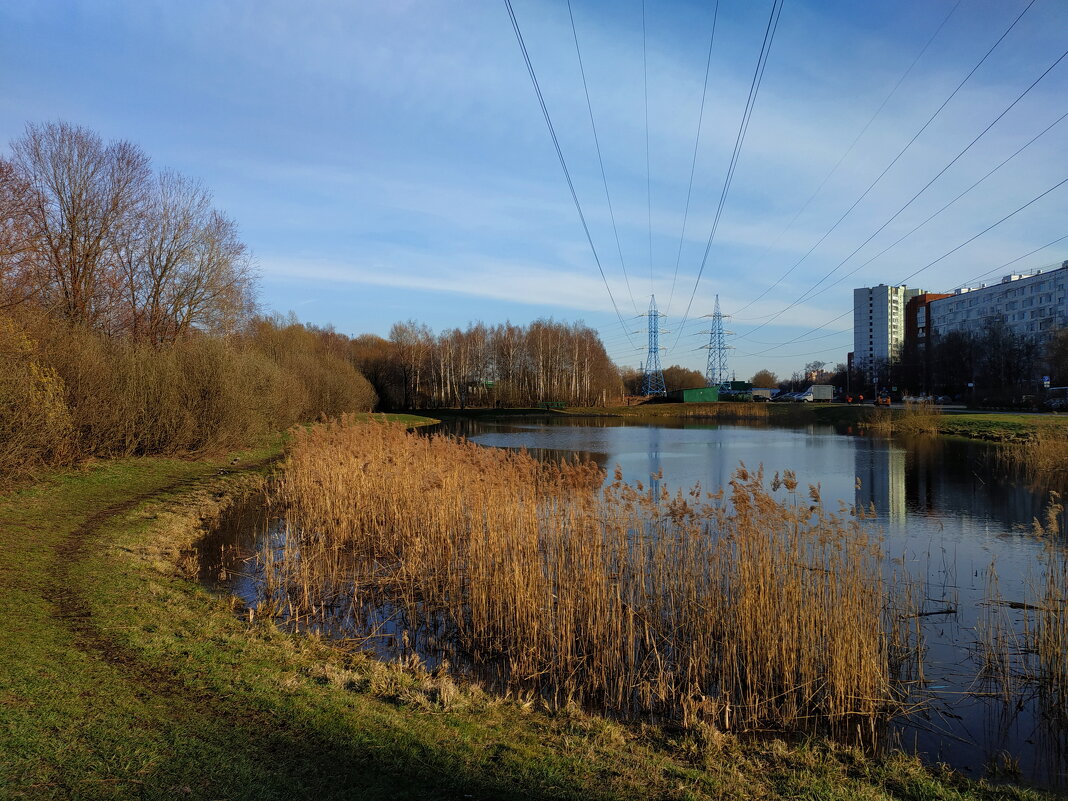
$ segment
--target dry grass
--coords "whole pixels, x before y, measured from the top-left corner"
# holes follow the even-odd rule
[[[630,717],[657,716],[737,730],[764,728],[839,731],[871,725],[898,704],[892,663],[908,649],[890,608],[901,596],[881,578],[881,551],[860,514],[826,512],[815,486],[803,497],[791,473],[766,484],[761,473],[740,468],[725,495],[692,490],[675,495],[616,480],[600,491],[604,476],[591,462],[542,463],[526,454],[484,448],[438,436],[412,436],[399,427],[342,420],[296,432],[277,492],[286,509],[288,532],[265,553],[276,612],[325,624],[374,625],[388,611],[402,618],[404,636],[472,668],[515,694],[542,698],[558,707],[572,702]]]
[[[1032,438],[1023,444],[1002,446],[1002,450],[1012,455],[1013,459],[1022,464],[1031,475],[1062,473],[1068,471],[1068,431],[1047,428],[1038,430]]]
[[[1045,522],[1035,521],[1035,533],[1044,538],[1047,544],[1045,567],[1034,636],[1034,651],[1038,659],[1039,688],[1044,710],[1063,727],[1068,727],[1068,636],[1068,544],[1064,540],[1065,531],[1062,521],[1064,508],[1057,493],[1052,493]]]
[[[654,416],[711,418],[733,420],[767,420],[769,416],[768,404],[763,402],[718,402],[714,403],[649,403],[633,407],[623,407],[616,411],[626,416]]]
[[[984,614],[977,627],[978,653],[980,664],[979,678],[986,685],[985,689],[1006,703],[1006,708],[1022,707],[1025,698],[1033,693],[1037,697],[1043,720],[1062,731],[1068,731],[1068,626],[1068,543],[1064,541],[1063,508],[1058,493],[1052,491],[1044,519],[1033,521],[1033,533],[1047,546],[1028,601],[1009,601],[1001,597],[995,565],[989,568]]]
[[[904,408],[899,410],[893,410],[888,407],[876,407],[866,421],[867,426],[874,430],[887,433],[937,434],[942,416],[941,407],[929,401],[905,403]]]
[[[329,335],[297,325],[264,320],[242,337],[191,336],[163,346],[105,335],[90,329],[26,312],[17,317],[0,314],[0,443],[0,483],[26,477],[37,470],[85,457],[212,452],[241,446],[261,435],[320,417],[372,409],[377,401],[372,387],[354,367],[331,350]]]

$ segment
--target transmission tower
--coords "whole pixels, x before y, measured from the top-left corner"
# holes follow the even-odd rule
[[[662,315],[658,312],[655,302],[655,296],[651,296],[649,308],[647,313],[648,331],[648,343],[643,385],[643,395],[667,395],[659,352],[659,320]]]
[[[705,375],[707,387],[718,386],[728,380],[727,353],[732,347],[726,344],[726,336],[734,332],[725,331],[723,327],[723,320],[731,315],[721,314],[718,293],[715,298],[714,312],[711,316],[712,322],[708,347],[709,350]]]

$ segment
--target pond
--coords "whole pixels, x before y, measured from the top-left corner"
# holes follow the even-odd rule
[[[888,568],[904,566],[920,583],[923,616],[916,618],[924,637],[923,680],[925,709],[893,725],[892,740],[932,761],[945,762],[973,777],[986,776],[1061,789],[1068,788],[1068,726],[1050,716],[1039,691],[1017,673],[1015,656],[1008,676],[984,668],[982,643],[994,636],[1010,636],[1024,627],[1048,544],[1031,533],[1032,520],[1044,516],[1051,489],[1063,491],[1065,487],[1035,485],[1022,472],[998,461],[993,445],[936,438],[892,439],[858,435],[849,429],[820,425],[798,427],[657,420],[655,425],[612,418],[553,418],[456,419],[435,428],[490,447],[524,448],[539,458],[591,458],[611,475],[618,465],[627,481],[685,490],[697,483],[710,492],[725,486],[738,466],[763,467],[769,477],[776,471],[794,470],[802,486],[818,483],[825,505],[836,510],[838,501],[874,509],[874,524],[882,530]],[[204,566],[204,581],[242,596],[251,607],[258,603],[255,568],[233,568],[255,543],[251,539],[260,528],[246,519],[201,544],[201,553],[217,553],[226,546],[231,559]],[[235,537],[245,545],[234,549]]]

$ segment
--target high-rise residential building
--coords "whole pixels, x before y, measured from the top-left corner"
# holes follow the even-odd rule
[[[923,290],[881,284],[875,287],[854,289],[854,365],[873,381],[878,379],[877,373],[884,365],[897,361],[905,336],[905,305],[910,298],[923,294]]]
[[[1040,344],[1044,343],[1054,331],[1068,326],[1068,260],[1053,269],[1032,271],[1027,273],[1006,275],[995,285],[957,289],[953,294],[929,303],[931,334],[935,336],[958,330],[978,333],[995,324],[1003,325],[1015,335],[1032,338]]]

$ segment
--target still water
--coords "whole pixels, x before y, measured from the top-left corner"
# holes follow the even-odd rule
[[[1068,790],[1068,725],[1045,714],[1036,688],[1021,678],[999,683],[981,672],[981,630],[995,622],[1006,630],[1022,630],[1026,609],[991,602],[992,597],[1019,605],[1033,603],[1046,547],[1030,530],[1033,519],[1044,515],[1051,489],[1063,492],[1068,487],[1035,483],[1017,470],[999,463],[993,445],[933,438],[877,438],[830,426],[777,427],[764,424],[708,424],[691,420],[636,424],[616,418],[550,418],[454,420],[434,428],[490,447],[523,448],[541,459],[582,457],[596,461],[611,476],[617,466],[627,481],[680,490],[698,484],[711,493],[725,486],[741,463],[752,469],[762,466],[769,478],[775,471],[794,470],[801,485],[818,484],[825,506],[837,512],[839,502],[875,509],[872,524],[883,533],[888,572],[905,567],[920,583],[923,616],[916,619],[924,638],[922,712],[895,724],[889,739],[931,761],[945,762],[967,774]],[[205,583],[239,594],[253,608],[260,588],[253,560],[244,558],[258,548],[255,538],[282,536],[276,524],[264,535],[254,519],[236,520],[200,545],[202,555],[225,547],[229,555],[221,584],[219,563],[202,562]]]
[[[526,449],[539,458],[583,457],[594,460],[611,475],[618,465],[626,481],[686,489],[697,483],[710,492],[725,486],[738,466],[763,467],[769,479],[775,471],[794,470],[801,485],[818,484],[825,506],[836,511],[839,501],[875,509],[873,524],[883,532],[888,565],[903,565],[922,583],[925,693],[929,708],[896,726],[893,737],[928,760],[945,762],[970,775],[1009,779],[1068,790],[1068,736],[1064,724],[1045,719],[1033,687],[1017,681],[1006,699],[1003,686],[981,676],[977,629],[996,619],[1009,630],[1022,628],[1024,612],[1005,604],[991,604],[993,581],[1002,600],[1026,604],[1033,600],[1045,546],[1030,530],[1033,519],[1044,515],[1051,489],[1065,491],[1065,486],[1038,485],[996,460],[996,449],[988,444],[927,437],[906,439],[859,436],[847,428],[817,425],[796,428],[698,423],[692,420],[639,425],[616,419],[518,421],[455,420],[438,428],[487,446]]]

